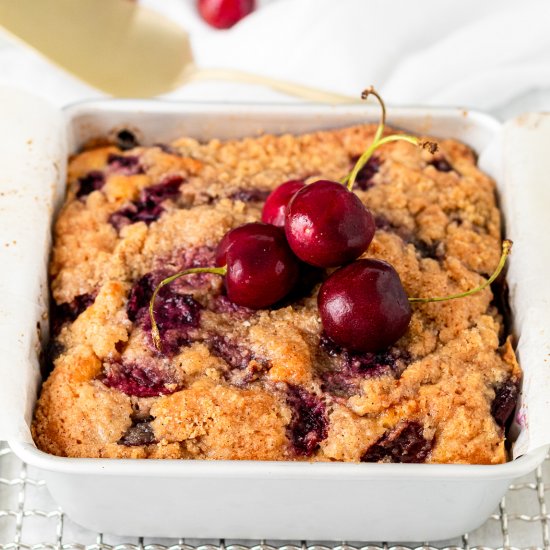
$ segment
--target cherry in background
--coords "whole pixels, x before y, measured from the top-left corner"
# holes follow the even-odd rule
[[[255,0],[198,0],[197,4],[199,12],[204,21],[213,27],[219,29],[227,29],[231,27],[253,11],[256,7]]]

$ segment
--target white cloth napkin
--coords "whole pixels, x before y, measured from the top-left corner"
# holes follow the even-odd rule
[[[462,106],[487,110],[505,119],[524,110],[550,110],[550,3],[546,0],[462,0],[456,3],[427,0],[261,0],[257,10],[230,30],[220,31],[209,28],[197,15],[194,0],[141,0],[144,4],[171,17],[190,32],[196,60],[201,67],[232,68],[293,81],[356,96],[368,85],[375,84],[390,104]],[[57,69],[20,46],[0,47],[0,82],[19,86],[49,99],[59,105],[100,94]],[[253,85],[202,82],[187,85],[168,95],[172,98],[270,101],[286,99],[279,94]]]

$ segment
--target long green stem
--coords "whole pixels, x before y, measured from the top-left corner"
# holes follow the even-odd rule
[[[382,145],[392,142],[399,141],[404,141],[428,149],[432,154],[436,152],[438,147],[435,142],[428,141],[424,141],[414,136],[401,134],[395,134],[374,141],[365,151],[358,160],[350,174],[342,181],[343,184],[347,184],[347,188],[351,191],[359,172],[367,163],[376,149]]]
[[[375,96],[379,103],[381,107],[382,112],[381,119],[375,134],[373,141],[375,143],[381,138],[385,127],[386,119],[386,109],[385,104],[378,92],[374,88],[373,86],[368,87],[370,88],[364,90],[361,95],[361,99],[365,100],[371,95]]]
[[[384,101],[372,85],[361,93],[361,99],[366,100],[370,95],[374,95],[378,101],[382,110],[381,117],[380,121],[374,136],[372,144],[376,144],[381,137],[383,133],[385,127],[386,119],[386,109]],[[346,185],[350,179],[351,173],[350,173],[340,180],[343,185]],[[357,161],[360,162],[361,158]]]
[[[507,258],[511,251],[512,245],[512,241],[505,239],[502,244],[502,252],[499,263],[491,276],[485,282],[471,290],[465,292],[443,297],[425,298],[419,298],[409,297],[408,300],[412,303],[422,303],[439,302],[461,298],[477,293],[489,286],[499,275],[504,267]]]
[[[203,267],[191,268],[177,273],[162,280],[155,289],[150,300],[149,307],[149,312],[151,323],[151,334],[155,347],[162,352],[162,348],[159,329],[155,319],[154,309],[154,305],[158,292],[165,286],[171,283],[177,279],[188,274],[203,273],[210,273],[224,276],[227,272],[227,266],[218,268],[212,267]]]
[[[394,141],[406,141],[415,145],[419,145],[430,150],[432,154],[436,152],[438,147],[436,143],[428,141],[422,141],[413,136],[405,135],[393,135],[382,138],[385,127],[386,119],[386,109],[385,104],[378,92],[371,86],[362,92],[361,97],[364,101],[371,95],[375,96],[379,103],[382,111],[380,121],[371,144],[364,153],[360,156],[353,169],[349,174],[340,180],[342,184],[347,186],[348,190],[352,191],[357,176],[361,169],[365,166],[375,150],[381,145]]]

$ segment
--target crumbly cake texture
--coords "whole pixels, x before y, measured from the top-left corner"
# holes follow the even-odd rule
[[[184,268],[213,265],[214,249],[227,231],[246,222],[259,221],[266,194],[288,179],[341,179],[373,139],[375,125],[360,126],[298,136],[284,135],[202,143],[185,137],[171,144],[122,150],[113,145],[84,151],[70,160],[67,200],[57,220],[51,268],[52,311],[51,372],[43,386],[32,428],[38,448],[58,456],[101,457],[458,463],[492,464],[505,462],[505,423],[515,404],[521,373],[490,288],[467,298],[442,303],[414,304],[411,325],[405,336],[386,352],[359,354],[338,347],[323,335],[315,298],[325,272],[305,271],[300,289],[288,300],[268,310],[253,311],[231,303],[224,294],[222,278],[208,273],[184,277],[161,291],[155,307],[163,344],[163,354],[153,347],[147,308],[152,291],[161,279]],[[454,140],[440,140],[436,156],[402,141],[382,146],[360,174],[354,190],[375,216],[378,230],[366,255],[382,259],[394,265],[409,296],[443,296],[476,287],[495,269],[501,252],[500,222],[493,181],[477,168],[474,152]]]

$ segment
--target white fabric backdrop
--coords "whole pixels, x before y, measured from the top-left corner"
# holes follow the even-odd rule
[[[527,110],[550,110],[550,2],[546,0],[463,0],[452,2],[431,0],[260,0],[258,10],[228,31],[218,31],[210,28],[200,20],[195,11],[194,0],[142,0],[145,4],[170,16],[190,32],[196,59],[200,66],[234,68],[285,79],[353,95],[368,85],[375,84],[390,104],[456,105],[487,110],[503,119]],[[101,94],[46,63],[31,52],[0,39],[0,82],[19,86],[51,100],[60,105]],[[279,100],[286,99],[270,90],[240,84],[200,82],[188,85],[168,95],[188,99]]]

